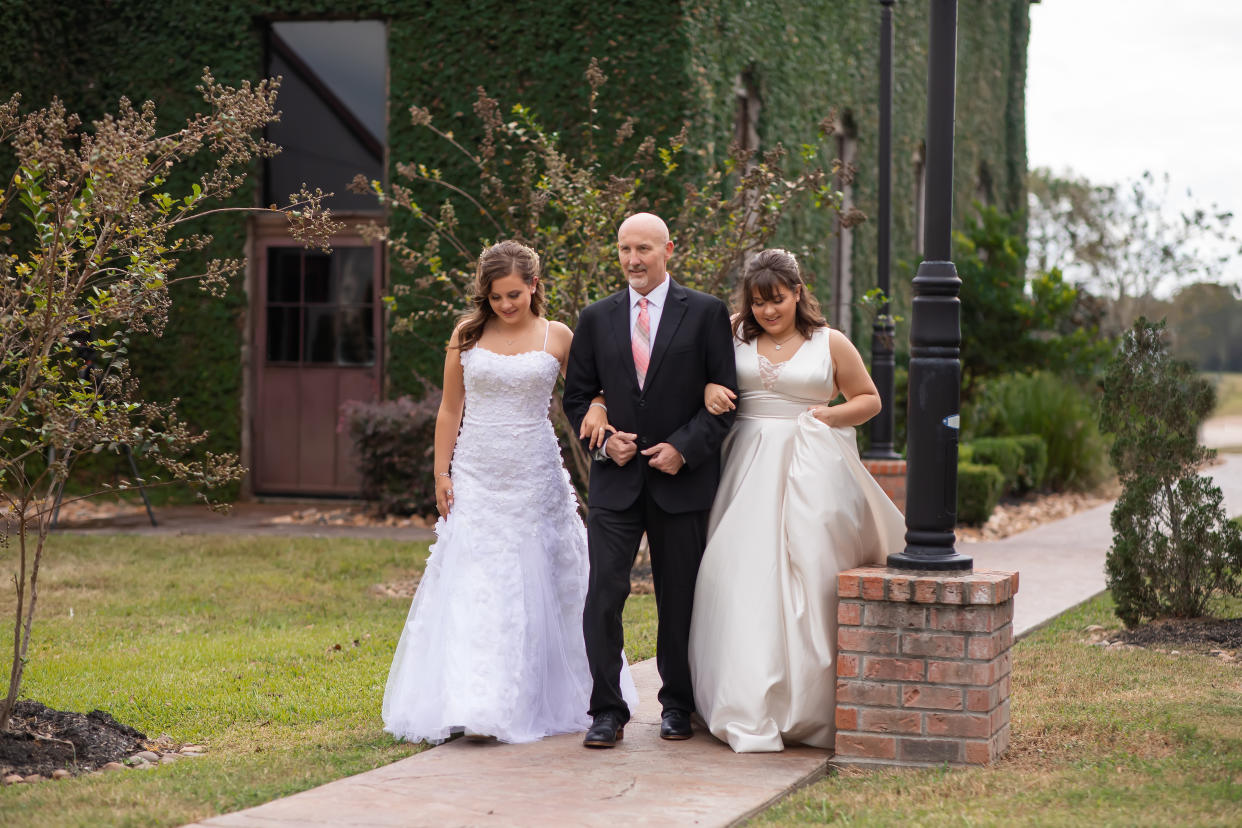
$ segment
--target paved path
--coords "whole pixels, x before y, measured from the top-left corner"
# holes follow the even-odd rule
[[[633,667],[643,702],[621,745],[614,751],[584,751],[578,735],[555,737],[531,745],[475,745],[459,740],[378,769],[242,811],[195,823],[198,828],[252,828],[276,826],[551,825],[728,825],[755,813],[827,770],[827,753],[802,747],[777,754],[737,755],[700,731],[689,742],[667,743],[658,740],[657,675],[651,659]],[[972,555],[977,568],[1018,570],[1022,577],[1015,607],[1015,632],[1023,633],[1105,589],[1103,561],[1110,542],[1109,505],[1105,505],[1000,541],[963,545],[959,549]],[[1224,491],[1229,515],[1242,514],[1242,455],[1225,455],[1223,463],[1208,470]]]

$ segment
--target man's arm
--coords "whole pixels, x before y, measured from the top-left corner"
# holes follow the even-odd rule
[[[689,422],[672,433],[666,441],[680,452],[687,466],[693,467],[717,454],[735,418],[735,411],[714,415],[701,405]],[[736,393],[737,385],[733,338],[727,309],[723,303],[717,300],[712,303],[711,317],[706,332],[706,357],[707,381],[723,385]]]
[[[598,373],[594,350],[594,342],[591,332],[593,315],[587,310],[582,311],[569,351],[562,402],[564,411],[569,420],[574,433],[579,432],[591,402],[602,387]],[[588,438],[581,440],[584,448],[590,454]]]

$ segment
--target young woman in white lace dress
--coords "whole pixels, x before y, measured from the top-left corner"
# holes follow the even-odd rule
[[[739,752],[780,751],[787,742],[833,748],[837,603],[836,573],[868,562],[881,563],[904,546],[904,518],[860,463],[853,429],[879,413],[880,399],[857,350],[843,333],[830,329],[800,276],[795,258],[784,250],[766,250],[752,258],[740,283],[734,323],[736,368],[740,393],[734,427],[722,445],[723,471],[709,520],[708,541],[697,580],[690,638],[690,657],[696,706],[712,733]],[[704,399],[710,412],[734,407],[732,391],[710,385]],[[829,407],[840,391],[846,402]]]
[[[548,413],[553,387],[566,362],[573,333],[563,324],[546,320],[537,254],[515,241],[502,241],[484,251],[479,261],[472,309],[453,332],[446,354],[442,402],[435,430],[437,536],[396,650],[383,699],[382,715],[386,730],[407,740],[441,742],[458,732],[512,743],[586,729],[591,685],[582,630],[582,614],[588,574],[586,534]],[[627,668],[622,677],[628,705],[635,709],[637,700]]]

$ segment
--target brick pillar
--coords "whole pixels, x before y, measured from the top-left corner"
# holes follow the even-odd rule
[[[905,513],[906,493],[907,461],[903,460],[879,460],[863,458],[864,465],[868,471],[903,514]]]
[[[1018,588],[1018,574],[978,570],[971,573],[902,572],[881,567],[861,567],[838,574],[838,636],[835,765],[927,766],[947,764],[984,765],[998,759],[1008,747],[1013,598]]]

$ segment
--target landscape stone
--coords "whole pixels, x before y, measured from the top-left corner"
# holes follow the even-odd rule
[[[61,769],[57,769],[53,771],[52,776],[52,780],[59,780],[67,778],[71,776],[70,772],[63,768]]]
[[[3,777],[3,785],[10,785],[20,783],[23,781],[23,777],[17,774],[8,774]]]
[[[206,747],[199,745],[185,745],[179,752],[183,755],[201,754],[206,752]]]
[[[159,754],[152,751],[142,751],[134,755],[134,756],[143,760],[154,763],[158,762],[160,758]]]
[[[118,762],[109,762],[102,766],[101,770],[111,772],[124,770],[125,766]]]
[[[40,782],[45,781],[46,778],[39,774],[31,774],[27,776],[21,781],[28,783],[36,783]]]

